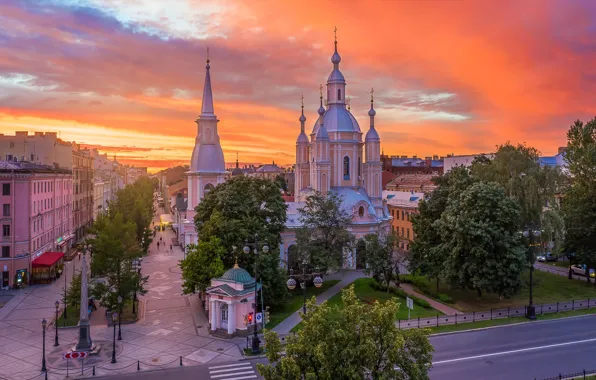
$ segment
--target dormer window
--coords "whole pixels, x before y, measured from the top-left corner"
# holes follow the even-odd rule
[[[343,176],[344,176],[344,180],[349,180],[350,178],[349,171],[350,173],[350,168],[349,157],[347,156],[345,156],[343,162],[343,167],[344,171]]]
[[[341,99],[341,89],[336,90],[338,91],[337,94],[337,100],[340,101]]]
[[[360,218],[364,217],[364,207],[362,206],[360,206],[358,210],[358,213],[359,217],[362,217]]]

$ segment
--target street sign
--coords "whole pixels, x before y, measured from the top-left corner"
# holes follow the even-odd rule
[[[87,357],[88,357],[88,352],[68,352],[63,354],[63,359],[83,359]]]
[[[406,305],[409,309],[413,310],[413,306],[414,306],[413,301],[414,300],[408,297],[406,299],[406,304],[408,305]]]
[[[256,314],[256,322],[258,323],[262,323],[262,313],[260,312]]]

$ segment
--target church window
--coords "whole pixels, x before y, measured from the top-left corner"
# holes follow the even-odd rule
[[[338,89],[337,96],[337,100],[341,100],[341,89]]]
[[[206,197],[214,188],[215,187],[211,184],[208,184],[204,186],[204,191],[203,197]]]
[[[350,178],[350,168],[349,157],[347,156],[345,156],[343,162],[343,172],[344,180],[349,180]]]
[[[359,217],[364,217],[364,207],[362,206],[360,206],[358,212]]]

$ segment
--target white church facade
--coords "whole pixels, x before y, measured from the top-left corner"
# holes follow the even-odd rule
[[[375,112],[371,91],[371,106],[368,112],[370,123],[363,142],[363,134],[346,101],[346,81],[339,68],[341,58],[337,50],[337,39],[332,59],[333,69],[327,80],[325,106],[321,89],[318,117],[309,136],[305,132],[306,119],[303,105],[300,119],[300,132],[296,144],[295,189],[295,202],[288,202],[288,217],[280,248],[280,255],[283,262],[287,262],[289,256],[295,252],[295,230],[299,227],[298,212],[308,196],[317,192],[335,194],[342,198],[342,208],[352,215],[352,222],[349,229],[357,239],[371,233],[389,233],[391,217],[382,194],[380,137],[374,126]],[[201,114],[197,120],[198,129],[188,174],[188,188],[187,211],[179,213],[177,222],[180,227],[179,242],[185,246],[198,241],[194,225],[194,209],[209,191],[225,180],[225,162],[217,129],[218,120],[214,113],[209,60],[207,60],[205,84],[203,94]],[[353,268],[359,267],[356,252],[347,252],[346,267]]]

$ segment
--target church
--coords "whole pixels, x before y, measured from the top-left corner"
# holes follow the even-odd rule
[[[380,137],[375,127],[375,116],[373,92],[368,113],[370,123],[363,142],[362,137],[363,133],[346,100],[346,81],[339,67],[341,60],[335,39],[335,48],[331,60],[333,67],[326,84],[326,100],[324,101],[322,85],[319,97],[320,106],[317,112],[318,116],[309,136],[305,131],[306,118],[303,103],[300,118],[300,131],[296,143],[295,190],[295,202],[288,202],[288,217],[280,248],[281,262],[287,262],[296,253],[295,240],[295,230],[300,227],[298,210],[303,206],[307,197],[316,192],[337,194],[342,200],[342,208],[353,216],[349,230],[357,239],[371,233],[388,233],[391,219],[386,202],[382,197]],[[201,114],[197,120],[198,129],[188,174],[188,197],[186,210],[178,216],[180,244],[186,245],[197,242],[197,234],[194,227],[194,208],[216,185],[225,181],[225,162],[217,129],[218,120],[214,113],[209,60],[207,59]],[[347,252],[345,266],[349,268],[360,268],[357,252]]]

